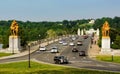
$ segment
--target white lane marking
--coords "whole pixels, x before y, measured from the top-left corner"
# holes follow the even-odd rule
[[[48,52],[52,52],[50,51],[45,51]]]
[[[80,62],[89,63],[93,61],[83,61],[85,60],[82,61]]]
[[[76,59],[76,57],[71,57],[74,59]]]
[[[86,59],[86,57],[83,57],[83,59]]]
[[[109,66],[115,66],[117,65],[109,64]]]
[[[83,60],[81,61],[71,61],[69,62],[76,63],[82,63],[80,62],[85,63],[89,63],[93,61],[87,61]]]
[[[95,66],[102,66],[104,65],[98,64]]]

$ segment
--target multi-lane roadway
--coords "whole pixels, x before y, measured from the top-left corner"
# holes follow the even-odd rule
[[[40,51],[38,50],[32,53],[31,54],[31,59],[35,59],[35,60],[44,62],[49,63],[55,64],[54,63],[54,59],[53,61],[54,56],[61,55],[63,55],[67,57],[69,61],[69,63],[67,64],[60,64],[63,65],[70,66],[80,68],[94,69],[99,70],[104,70],[120,72],[120,64],[117,64],[102,62],[90,59],[88,56],[83,56],[79,56],[79,52],[72,52],[72,48],[75,47],[80,51],[83,50],[86,52],[86,55],[89,53],[88,51],[90,47],[91,38],[89,37],[86,39],[84,39],[84,38],[80,36],[81,37],[79,37],[75,40],[73,42],[70,37],[64,39],[68,44],[68,45],[65,46],[59,43],[59,41],[53,43],[48,45],[47,47],[46,45],[47,50],[45,51]],[[0,63],[2,63],[14,61],[26,60],[28,59],[28,55],[24,56],[15,58],[4,59],[0,60]],[[57,46],[59,51],[59,53],[51,53],[50,51],[52,46]],[[84,43],[83,44],[82,46],[77,46],[77,41],[80,40]],[[74,45],[76,46],[70,46],[69,44],[71,41],[76,44]]]

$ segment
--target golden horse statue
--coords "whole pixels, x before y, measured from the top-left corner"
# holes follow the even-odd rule
[[[110,29],[109,25],[107,21],[106,20],[102,27],[102,36],[105,37],[109,37],[109,29]]]
[[[18,31],[19,27],[16,21],[14,19],[10,27],[11,33],[11,35],[16,36],[18,36]]]

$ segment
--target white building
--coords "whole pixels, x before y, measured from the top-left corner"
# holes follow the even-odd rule
[[[90,24],[94,24],[95,20],[90,20],[89,22]]]

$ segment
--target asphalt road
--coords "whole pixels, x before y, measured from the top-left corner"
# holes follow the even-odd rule
[[[40,51],[38,50],[32,53],[31,55],[31,59],[35,59],[39,61],[50,63],[54,64],[54,61],[53,60],[54,56],[59,55],[63,55],[67,57],[69,61],[69,64],[60,64],[63,65],[70,66],[80,68],[94,69],[99,70],[104,70],[111,71],[120,72],[120,64],[117,64],[102,62],[90,59],[88,56],[79,56],[78,52],[72,52],[72,49],[74,46],[69,46],[70,41],[71,43],[71,38],[65,38],[67,39],[63,39],[69,44],[65,46],[64,47],[61,43],[60,45],[59,42],[55,42],[45,47],[47,47],[47,51]],[[89,53],[86,51],[88,50],[90,46],[89,47],[90,43],[90,39],[91,39],[90,37],[86,39],[83,39],[83,37],[79,37],[79,38],[73,41],[75,43],[75,48],[76,46],[79,51],[83,50],[87,53],[85,54]],[[27,55],[25,56],[24,56],[16,58],[12,58],[0,60],[0,63],[2,63],[14,61],[26,60],[28,59],[28,55]],[[59,50],[59,53],[51,53],[50,51],[52,46],[57,46]],[[82,46],[77,46],[77,41],[80,40],[84,43],[83,44]]]

